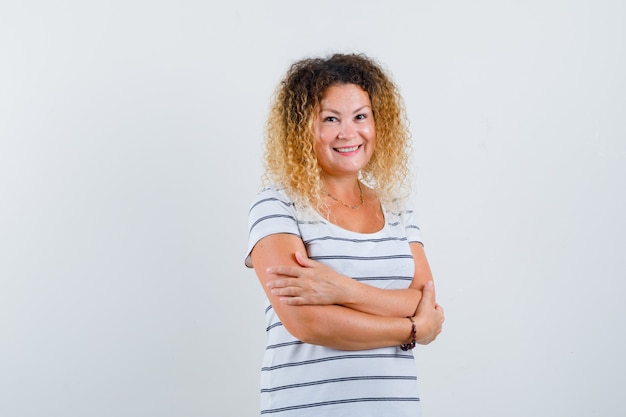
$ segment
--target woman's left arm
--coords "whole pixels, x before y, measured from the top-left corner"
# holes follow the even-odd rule
[[[433,278],[422,244],[418,243],[411,243],[410,245],[415,265],[415,272],[410,286],[406,289],[383,289],[372,286],[338,273],[324,264],[312,260],[297,252],[296,258],[301,267],[285,266],[278,266],[272,267],[267,271],[275,275],[276,279],[268,282],[268,286],[274,295],[280,296],[280,301],[292,305],[328,305],[332,304],[341,305],[359,311],[380,316],[403,317],[414,315],[422,295],[422,290],[425,284]]]

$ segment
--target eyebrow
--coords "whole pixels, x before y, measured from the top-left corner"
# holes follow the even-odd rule
[[[320,112],[324,111],[331,112],[331,113],[339,115],[341,113],[338,111],[333,109],[327,108],[322,108],[321,107]],[[354,114],[358,113],[362,111],[367,108],[371,110],[371,106],[367,105],[365,105],[355,110],[353,113]]]

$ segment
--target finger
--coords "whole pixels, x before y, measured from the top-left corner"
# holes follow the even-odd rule
[[[277,279],[266,282],[266,286],[269,288],[278,288],[292,286],[297,286],[298,282],[299,281],[295,278],[285,278],[281,279]]]
[[[297,306],[301,305],[305,305],[307,304],[304,298],[300,297],[282,297],[278,299],[280,302],[285,304]]]
[[[316,264],[316,262],[312,260],[305,255],[298,251],[296,251],[295,256],[297,261],[301,266],[306,267],[314,267]]]
[[[296,297],[301,296],[301,289],[296,287],[286,287],[282,288],[272,288],[270,292],[271,292],[271,294],[283,297]]]
[[[427,300],[431,301],[434,306],[435,304],[434,285],[432,280],[426,283],[422,291],[422,300]]]
[[[296,277],[300,275],[301,268],[297,267],[287,266],[271,266],[273,267],[268,267],[266,270],[267,273],[277,275],[282,275],[287,276]]]
[[[266,282],[266,286],[269,288],[275,288],[294,287],[298,287],[299,282],[298,279],[294,278],[287,278],[283,279],[278,279]]]

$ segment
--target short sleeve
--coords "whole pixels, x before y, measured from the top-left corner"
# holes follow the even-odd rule
[[[402,214],[403,220],[405,227],[407,238],[409,243],[413,243],[415,242],[423,244],[423,241],[420,227],[418,226],[415,213],[413,209],[407,204]]]
[[[300,236],[296,215],[295,205],[281,189],[273,188],[264,188],[257,196],[253,202],[249,211],[248,222],[249,234],[247,250],[245,260],[245,265],[250,268],[253,267],[250,254],[255,245],[263,238],[273,234],[284,233]]]

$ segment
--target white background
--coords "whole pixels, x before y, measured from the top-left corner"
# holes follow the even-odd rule
[[[271,94],[290,63],[305,56],[352,51],[369,53],[389,70],[405,98],[414,138],[417,209],[447,320],[443,335],[432,345],[417,348],[424,413],[427,417],[488,416],[624,416],[625,353],[626,147],[626,4],[622,1],[326,1],[229,1],[124,1],[3,1],[0,9],[0,416],[135,416],[255,416],[258,409],[258,376],[264,341],[261,289],[252,271],[244,269],[248,206],[259,186],[262,132]]]

